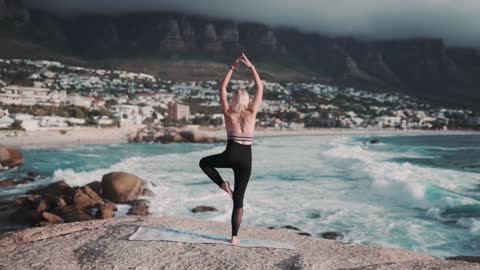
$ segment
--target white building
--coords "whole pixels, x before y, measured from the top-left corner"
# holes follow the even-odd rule
[[[38,104],[39,105],[57,105],[65,101],[67,96],[65,90],[57,91],[58,90],[51,91],[47,88],[35,87],[13,86],[8,86],[3,88],[4,93],[0,93],[0,102],[5,104],[9,104],[26,105],[26,106]]]
[[[6,115],[2,117],[0,117],[0,128],[7,128],[11,126],[14,121],[15,120],[10,117]]]
[[[67,103],[72,105],[81,107],[90,108],[92,105],[92,98],[82,96],[76,93],[72,94],[69,94],[66,99],[66,101]]]

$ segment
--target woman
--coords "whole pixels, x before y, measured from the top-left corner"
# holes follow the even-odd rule
[[[230,67],[224,78],[220,88],[220,102],[225,118],[225,124],[228,138],[226,148],[222,153],[209,156],[202,158],[199,163],[200,167],[207,175],[212,180],[233,199],[233,209],[231,219],[232,231],[231,244],[237,244],[239,240],[237,235],[243,214],[243,204],[244,194],[250,177],[252,157],[251,147],[255,125],[256,115],[261,105],[263,93],[263,86],[255,67],[243,53]],[[230,105],[227,100],[227,86],[233,72],[242,63],[251,70],[256,86],[256,92],[251,102],[247,91],[243,89],[235,89]],[[232,168],[234,173],[234,186],[233,195],[228,181],[224,181],[215,168]]]

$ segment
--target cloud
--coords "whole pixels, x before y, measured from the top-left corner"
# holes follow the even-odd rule
[[[177,11],[217,18],[228,18],[238,21],[252,21],[264,23],[271,26],[292,26],[304,31],[343,36],[353,36],[370,39],[388,39],[422,37],[436,37],[444,39],[449,46],[467,46],[480,47],[480,0],[474,0],[244,0],[240,1],[224,0],[41,0],[26,0],[29,5],[42,9],[65,15],[73,15],[83,13],[116,14],[143,11]]]

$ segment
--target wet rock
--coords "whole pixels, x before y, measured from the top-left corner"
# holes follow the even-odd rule
[[[44,196],[53,197],[55,197],[63,195],[73,196],[73,193],[74,189],[69,186],[64,180],[61,180],[46,186],[37,188],[27,191],[27,194],[36,194]]]
[[[77,207],[73,205],[67,205],[69,206],[62,207],[58,207],[53,210],[52,213],[60,217],[66,222],[87,221],[95,219],[89,212],[81,208]]]
[[[27,174],[28,176],[33,178],[39,176],[39,174],[38,173],[33,171],[29,171]]]
[[[132,202],[132,206],[127,213],[129,215],[149,215],[149,208],[147,204],[148,201],[144,200],[136,200]]]
[[[56,215],[46,211],[45,211],[40,215],[47,221],[40,221],[39,224],[43,226],[48,225],[62,223],[65,221],[60,217]]]
[[[155,197],[155,193],[151,190],[147,188],[144,188],[141,195],[144,196]]]
[[[13,221],[18,224],[26,225],[31,226],[39,217],[39,213],[37,212],[29,206],[23,206],[18,208],[15,211],[9,215],[9,220]]]
[[[306,236],[311,236],[311,234],[306,232],[300,232],[296,234]]]
[[[372,139],[370,142],[370,144],[377,144],[382,142],[378,139]]]
[[[4,187],[15,186],[17,184],[14,179],[10,178],[6,179],[4,179],[0,181],[0,187]]]
[[[217,211],[219,210],[214,207],[208,206],[198,206],[194,208],[191,211],[194,213],[202,212],[213,211]]]
[[[34,179],[30,177],[26,177],[16,182],[16,184],[22,184],[29,183],[34,181]]]
[[[480,263],[480,256],[453,256],[451,257],[447,257],[444,259],[449,260],[457,260],[464,261],[472,263]]]
[[[56,200],[55,205],[56,203],[56,207],[63,207],[67,205],[67,204],[63,197],[57,197]]]
[[[326,239],[337,240],[343,239],[344,238],[343,234],[335,232],[326,232],[321,235],[321,236]]]
[[[125,203],[137,199],[141,192],[143,188],[144,184],[142,180],[136,176],[128,173],[122,172],[112,172],[107,174],[103,175],[101,184],[101,188],[103,197],[114,203]]]
[[[114,204],[110,203],[105,203],[99,207],[95,215],[96,218],[103,219],[115,217],[113,212],[118,210],[116,206]]]
[[[300,231],[302,231],[297,227],[289,225],[285,225],[280,227],[281,228],[293,230]]]
[[[0,144],[0,164],[4,167],[13,167],[20,166],[23,162],[23,158],[20,152],[16,149],[3,144]]]
[[[94,181],[87,184],[88,188],[89,187],[99,195],[102,195],[101,186],[101,182],[99,181]]]
[[[40,213],[49,209],[49,204],[46,199],[41,199],[38,203],[38,204],[35,210],[39,213]]]
[[[74,205],[80,208],[86,208],[98,206],[104,204],[104,202],[102,198],[92,189],[87,185],[83,187],[75,189],[73,200],[74,201]]]

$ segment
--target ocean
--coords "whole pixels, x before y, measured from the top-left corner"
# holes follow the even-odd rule
[[[376,246],[402,248],[439,257],[462,255],[480,256],[480,135],[464,135],[358,136],[346,135],[330,136],[308,135],[255,138],[253,148],[253,166],[251,178],[245,195],[242,225],[253,225],[262,227],[292,225],[315,236],[330,231],[341,233],[345,236],[341,241]],[[25,162],[20,168],[0,173],[0,178],[25,176],[28,171],[38,172],[42,177],[34,182],[0,190],[0,199],[18,196],[34,186],[64,180],[72,186],[83,185],[96,180],[100,181],[104,174],[114,171],[122,171],[134,174],[157,185],[152,190],[157,194],[149,206],[153,216],[181,215],[230,223],[232,200],[200,170],[198,163],[203,156],[220,153],[225,148],[224,144],[173,143],[169,144],[121,144],[76,146],[53,149],[21,149]],[[192,213],[191,209],[199,205],[215,206],[218,212]],[[231,169],[219,168],[220,174],[233,185],[233,173]],[[116,216],[124,216],[130,206],[117,203]],[[381,144],[368,144],[372,138],[380,138]]]

